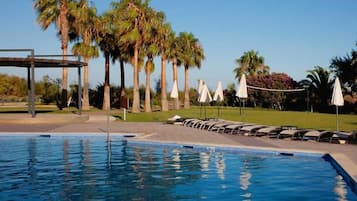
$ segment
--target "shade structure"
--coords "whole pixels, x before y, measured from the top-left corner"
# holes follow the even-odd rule
[[[336,77],[333,89],[332,97],[331,102],[331,104],[338,106],[342,106],[344,105],[344,101],[341,87],[340,82],[338,77]]]
[[[213,100],[218,102],[222,102],[224,99],[223,94],[223,90],[221,81],[219,81],[217,87],[217,88],[213,97]]]
[[[219,81],[217,87],[217,88],[214,95],[213,100],[217,102],[217,103],[219,102],[223,102],[224,98],[223,94],[223,90],[221,81]],[[217,117],[221,116],[220,115],[220,107],[218,103],[217,105]]]
[[[173,86],[172,91],[171,89],[170,97],[173,98],[178,98],[178,87],[177,82],[175,79]]]
[[[212,100],[211,94],[210,93],[206,84],[203,84],[202,90],[199,97],[198,101],[201,103],[201,107],[202,107],[202,103],[207,103],[211,102]],[[205,119],[207,119],[206,107],[205,104],[203,104],[204,106],[204,111]],[[201,108],[200,110],[200,117],[201,115]]]
[[[331,103],[332,104],[336,106],[336,131],[339,132],[339,123],[338,110],[338,106],[342,106],[344,105],[344,101],[341,87],[340,82],[338,77],[336,77],[334,85],[333,90],[332,96]]]
[[[237,91],[236,96],[240,98],[246,98],[248,97],[247,88],[246,79],[245,74],[243,74],[240,79],[239,86]]]
[[[198,100],[200,98],[204,83],[204,81],[203,80],[199,80],[198,91]]]
[[[212,101],[212,98],[210,93],[206,84],[203,84],[202,90],[200,94],[198,102],[199,101],[201,103],[208,103]]]

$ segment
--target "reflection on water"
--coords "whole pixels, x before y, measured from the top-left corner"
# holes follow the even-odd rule
[[[347,195],[346,184],[343,179],[342,176],[338,175],[335,176],[336,183],[334,189],[335,194],[337,195],[337,200],[340,201],[346,201],[347,199]]]
[[[210,154],[205,152],[201,152],[200,155],[200,163],[201,171],[203,171],[204,172],[209,170],[210,156]]]
[[[326,165],[322,159],[296,160],[252,154],[248,155],[243,155],[218,152],[198,152],[194,150],[168,147],[164,148],[135,145],[119,138],[106,139],[101,137],[79,137],[23,138],[16,141],[5,140],[0,137],[0,145],[3,149],[0,153],[0,200],[113,200],[225,200],[301,200],[305,199],[316,200],[356,200],[354,196],[341,177],[337,175],[330,165]],[[311,188],[297,188],[310,185],[309,178],[313,178],[316,185]],[[302,178],[296,176],[302,174]]]
[[[221,153],[217,153],[216,156],[216,161],[215,161],[217,173],[219,178],[222,180],[226,179],[225,178],[225,167],[226,167],[224,159],[224,155]]]
[[[240,170],[240,175],[239,179],[240,183],[240,188],[243,192],[242,197],[246,198],[243,200],[251,200],[251,193],[249,191],[250,179],[252,176],[252,175],[249,171],[249,161],[247,160],[243,160],[243,163]]]

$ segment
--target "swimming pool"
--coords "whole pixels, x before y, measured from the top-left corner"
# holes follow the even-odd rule
[[[0,200],[4,201],[9,200],[357,200],[356,196],[350,189],[340,175],[338,175],[329,162],[325,161],[320,155],[311,154],[290,156],[278,155],[273,152],[252,151],[233,149],[222,150],[202,147],[193,149],[189,146],[155,144],[128,141],[119,136],[112,136],[109,144],[104,136],[87,135],[89,136],[0,136]]]

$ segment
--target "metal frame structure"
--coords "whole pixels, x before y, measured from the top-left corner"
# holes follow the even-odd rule
[[[35,108],[35,68],[78,68],[78,103],[79,113],[81,116],[82,110],[82,105],[81,101],[82,93],[82,85],[81,81],[82,79],[81,72],[81,68],[86,64],[80,61],[80,57],[73,55],[35,55],[34,49],[0,49],[0,52],[28,52],[31,54],[26,57],[0,57],[0,67],[20,67],[27,68],[27,78],[28,100],[28,110],[32,117],[36,117]],[[61,57],[63,56],[74,57],[78,57],[77,61],[70,60],[48,59],[43,59],[50,57]]]

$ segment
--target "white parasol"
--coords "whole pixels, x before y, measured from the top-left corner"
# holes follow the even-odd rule
[[[337,132],[339,132],[338,110],[338,106],[342,106],[344,105],[344,101],[342,92],[340,82],[338,77],[336,77],[334,85],[333,90],[332,96],[331,103],[332,104],[336,106],[336,124]]]
[[[178,98],[178,89],[177,82],[175,79],[173,86],[172,91],[171,89],[170,97],[173,98]]]

